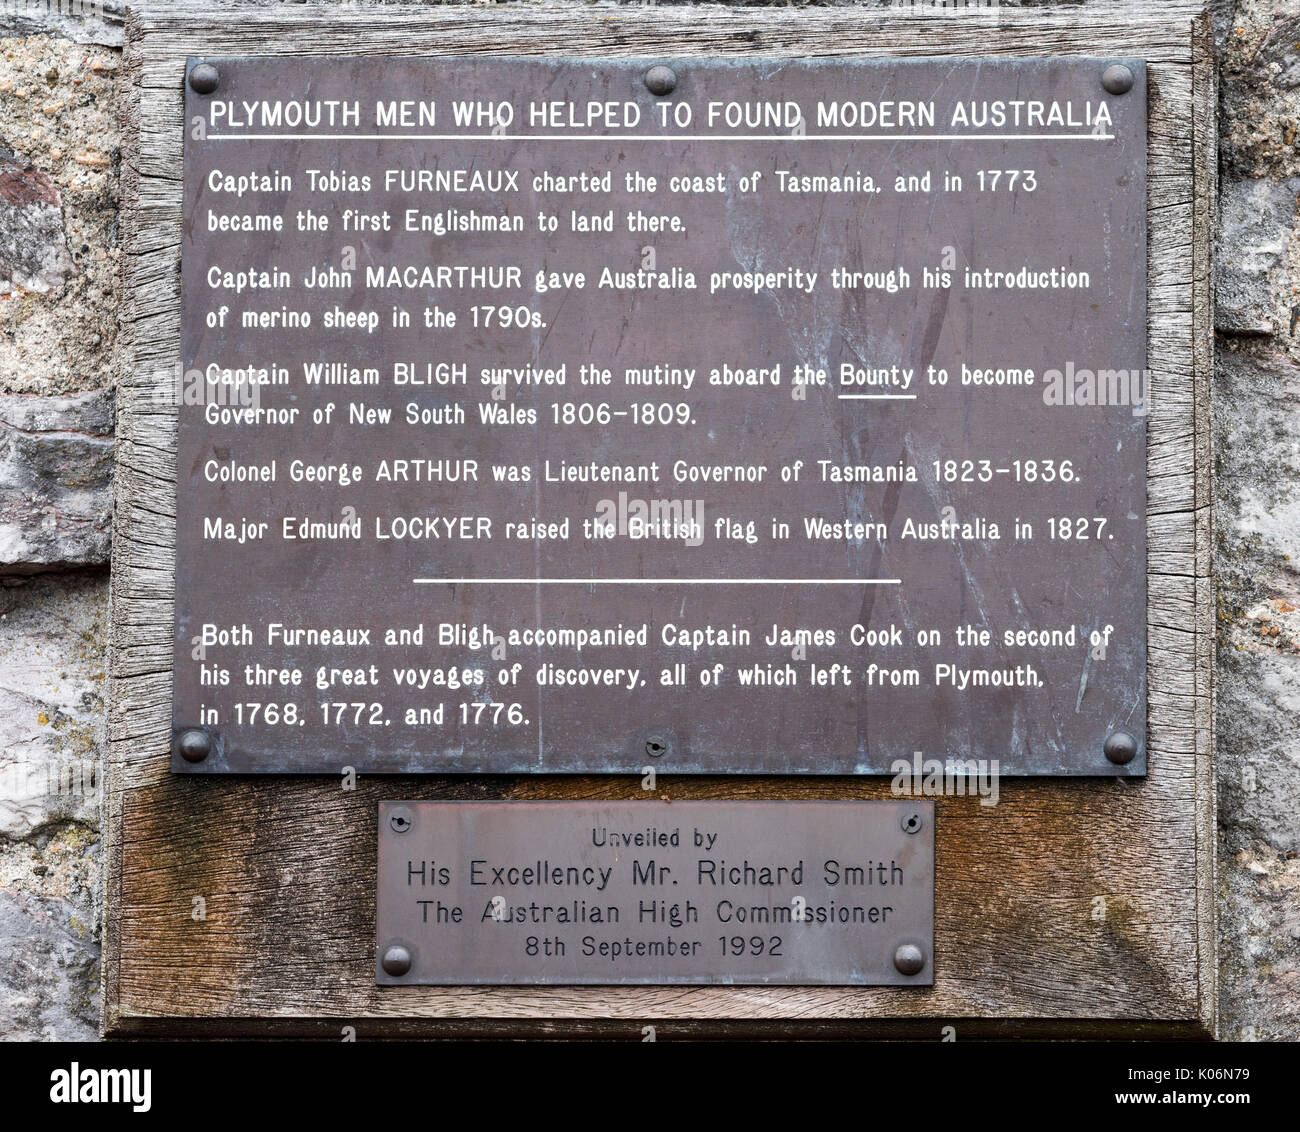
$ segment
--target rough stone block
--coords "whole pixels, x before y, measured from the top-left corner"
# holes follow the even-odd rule
[[[1300,466],[1300,366],[1283,354],[1260,356],[1246,350],[1221,349],[1217,355],[1215,376],[1218,568],[1225,601],[1236,613],[1263,597],[1290,597],[1296,604],[1300,547],[1300,487],[1293,470]]]
[[[13,36],[57,35],[77,43],[121,47],[123,42],[125,3],[121,0],[16,0],[0,12],[0,31]]]
[[[98,948],[89,929],[69,902],[0,889],[0,1039],[82,1041],[95,1039],[98,1029]]]
[[[1300,858],[1289,858],[1263,845],[1245,846],[1221,862],[1220,941],[1220,1001],[1221,1037],[1228,1040],[1294,1041],[1300,1030],[1300,891]]]
[[[117,316],[120,53],[102,47],[82,45],[46,34],[24,39],[0,38],[0,146],[9,157],[5,164],[9,197],[38,197],[38,202],[0,208],[0,277],[8,278],[0,304],[0,392],[50,394],[82,391],[112,384]],[[38,4],[24,6],[33,18],[41,15]],[[0,5],[0,31],[4,28],[5,9]]]
[[[1245,181],[1224,181],[1220,192],[1220,233],[1216,264],[1215,326],[1222,333],[1270,335],[1276,332],[1278,319],[1287,317],[1288,310],[1278,271],[1287,254],[1300,190],[1300,177],[1279,181],[1264,179]]]
[[[102,789],[99,770],[104,740],[103,700],[108,578],[104,570],[9,580],[0,589],[0,1039],[94,1038],[98,1024],[98,930],[101,904],[99,826]]]
[[[77,270],[70,252],[64,228],[60,195],[49,176],[0,148],[0,297],[23,290],[46,294],[60,290],[67,278]]]
[[[111,390],[99,390],[63,397],[0,395],[0,572],[27,573],[72,566],[101,564],[107,562],[111,536],[113,425]]]
[[[1300,828],[1295,819],[1296,784],[1300,779],[1300,733],[1293,724],[1295,705],[1300,702],[1300,661],[1289,655],[1236,650],[1220,664],[1218,698],[1219,807],[1221,824],[1231,829],[1239,844],[1242,838],[1263,841],[1284,854],[1300,855]]]

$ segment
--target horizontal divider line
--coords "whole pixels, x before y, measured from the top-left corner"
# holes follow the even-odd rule
[[[771,579],[693,579],[659,578],[608,579],[600,578],[413,578],[413,584],[491,584],[514,585],[896,585],[901,584],[901,579],[821,579],[799,578]]]

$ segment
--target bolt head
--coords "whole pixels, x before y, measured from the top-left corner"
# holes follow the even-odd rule
[[[909,943],[899,945],[894,954],[894,964],[897,970],[904,975],[911,976],[919,973],[925,965],[924,955],[919,946]]]
[[[385,949],[381,958],[382,969],[391,976],[400,976],[409,972],[412,962],[411,953],[407,947],[399,944],[393,944]]]
[[[1109,93],[1115,95],[1121,95],[1127,93],[1132,87],[1135,81],[1133,73],[1130,68],[1122,64],[1113,64],[1105,69],[1101,78],[1102,87]]]
[[[915,811],[906,811],[900,819],[900,827],[905,833],[914,834],[920,831],[923,825],[923,820],[920,814]]]
[[[192,728],[182,732],[177,741],[177,751],[184,760],[191,763],[199,763],[206,759],[211,752],[212,742],[210,735],[201,729]]]
[[[200,63],[193,68],[189,75],[189,85],[196,93],[204,95],[213,93],[219,86],[220,76],[218,69],[212,63]]]
[[[659,758],[666,754],[668,750],[668,744],[662,737],[656,736],[652,736],[645,741],[645,751],[649,757]]]
[[[1104,754],[1109,761],[1117,765],[1125,765],[1132,761],[1138,752],[1138,741],[1133,734],[1123,729],[1117,729],[1107,736],[1103,745]]]
[[[677,76],[671,68],[663,65],[657,65],[652,67],[645,73],[644,82],[648,90],[657,97],[663,97],[671,93],[675,88],[677,81]]]
[[[394,832],[401,833],[407,832],[411,829],[412,823],[409,817],[402,813],[397,813],[390,816],[390,827]]]

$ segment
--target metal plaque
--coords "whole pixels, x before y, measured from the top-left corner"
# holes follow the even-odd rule
[[[932,801],[834,802],[380,802],[379,810],[376,981],[381,984],[509,984],[725,983],[736,984],[929,985],[933,983],[934,810]]]
[[[608,772],[880,774],[956,760],[992,774],[1143,775],[1146,769],[1146,71],[1141,61],[1105,59],[726,60],[229,58],[189,61],[186,84],[178,455],[173,768],[185,772]]]

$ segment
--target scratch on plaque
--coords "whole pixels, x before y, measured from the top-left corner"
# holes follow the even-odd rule
[[[1076,715],[1080,712],[1087,685],[1088,676],[1092,658],[1092,654],[1091,649],[1087,649],[1085,653],[1085,659],[1080,681],[1078,696],[1076,700]]]

